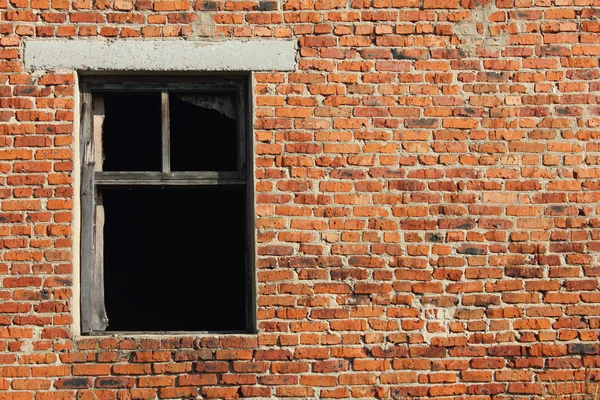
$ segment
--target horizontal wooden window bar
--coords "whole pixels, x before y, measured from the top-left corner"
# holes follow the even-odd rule
[[[245,185],[248,181],[236,171],[208,171],[186,172],[170,172],[166,173],[160,172],[114,172],[96,171],[94,178],[96,185],[197,185]]]

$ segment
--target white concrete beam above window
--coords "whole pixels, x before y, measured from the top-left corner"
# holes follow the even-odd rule
[[[126,40],[116,41],[79,40],[30,40],[25,43],[24,63],[28,70],[68,69],[87,71],[272,71],[287,71],[294,70],[296,66],[296,49],[293,41],[271,40],[230,41],[216,42]]]

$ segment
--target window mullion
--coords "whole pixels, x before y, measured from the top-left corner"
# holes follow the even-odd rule
[[[82,166],[81,179],[81,219],[82,223],[81,244],[81,283],[82,331],[86,333],[105,330],[107,325],[106,315],[104,306],[103,279],[102,266],[98,264],[97,254],[102,251],[101,245],[98,241],[98,233],[96,229],[98,225],[98,196],[96,192],[94,177],[98,162],[101,162],[101,145],[100,130],[104,112],[101,100],[97,101],[94,109],[92,95],[88,88],[84,88],[82,96],[81,157]]]
[[[162,172],[166,173],[170,172],[170,126],[169,103],[168,91],[161,91],[161,109],[162,131]]]
[[[92,296],[94,300],[94,314],[92,330],[97,331],[103,331],[107,328],[108,322],[106,311],[104,289],[104,239],[103,235],[104,227],[104,208],[102,199],[103,195],[102,191],[97,187],[94,178],[95,194],[94,221],[94,246],[93,287]],[[94,145],[94,170],[97,172],[103,170],[103,127],[105,116],[104,96],[97,94],[92,98],[92,138]]]
[[[93,165],[91,161],[91,152],[93,144],[92,139],[92,127],[90,126],[92,118],[92,98],[91,94],[87,89],[82,94],[81,142],[80,145],[82,169],[81,176],[81,251],[82,258],[81,261],[81,304],[82,314],[81,321],[82,331],[86,333],[92,331],[94,310],[92,293],[93,291],[93,267],[94,251],[93,244],[94,238],[93,221],[94,197],[94,182]]]

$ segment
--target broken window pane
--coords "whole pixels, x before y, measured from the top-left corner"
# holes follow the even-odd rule
[[[105,118],[102,133],[102,144],[104,160],[102,170],[107,171],[161,171],[161,100],[160,93],[120,93],[104,93]]]
[[[233,93],[171,93],[169,97],[171,152],[171,171],[237,171],[237,151],[238,147],[237,138],[237,102]]]
[[[140,186],[102,189],[105,213],[104,244],[105,305],[109,321],[107,331],[246,331],[245,220],[245,188],[241,186],[151,187]]]

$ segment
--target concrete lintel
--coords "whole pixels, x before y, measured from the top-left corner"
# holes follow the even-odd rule
[[[112,41],[79,39],[75,40],[38,40],[26,40],[24,56],[25,67],[30,70],[43,69],[69,69],[85,71],[255,71],[290,71],[296,68],[296,51],[293,41],[271,40],[264,40],[208,42],[200,42],[177,40],[150,41],[146,40],[120,40]]]

